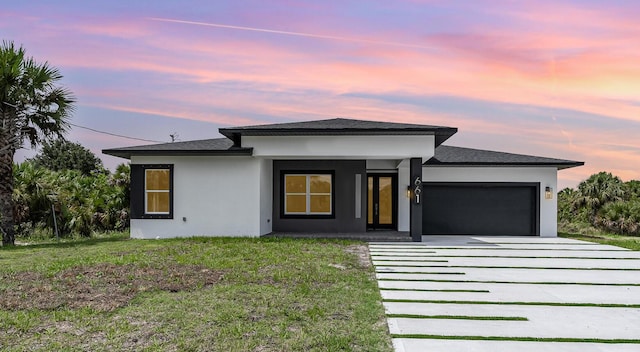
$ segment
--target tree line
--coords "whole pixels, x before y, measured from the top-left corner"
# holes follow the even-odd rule
[[[120,164],[113,173],[105,169],[100,160],[90,151],[79,144],[61,140],[50,143],[45,143],[40,153],[34,158],[15,165],[13,169],[14,181],[13,197],[15,230],[17,236],[54,237],[56,228],[60,236],[76,235],[87,236],[97,231],[125,230],[129,225],[129,207],[130,169],[128,164]]]
[[[581,232],[588,231],[593,228],[612,233],[626,235],[640,235],[640,181],[636,180],[624,182],[618,177],[606,172],[600,172],[589,177],[575,188],[566,188],[558,193],[558,208],[559,230],[566,232]]]

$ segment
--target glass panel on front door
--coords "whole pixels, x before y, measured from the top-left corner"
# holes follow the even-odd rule
[[[393,196],[392,187],[393,185],[391,177],[379,177],[378,180],[379,210],[378,215],[379,225],[393,225]]]
[[[396,229],[396,212],[397,184],[395,175],[374,175],[368,175],[368,183],[367,202],[368,206],[367,219],[367,225],[369,229]]]
[[[373,225],[374,204],[373,201],[373,177],[368,177],[368,198],[367,204],[368,202],[367,224],[369,225]]]

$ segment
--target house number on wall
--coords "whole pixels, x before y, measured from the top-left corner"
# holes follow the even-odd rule
[[[421,200],[421,194],[422,190],[420,177],[416,177],[414,181],[414,192],[413,190],[415,204],[420,204]]]

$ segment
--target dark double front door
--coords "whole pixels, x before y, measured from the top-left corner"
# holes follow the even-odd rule
[[[397,230],[397,174],[369,174],[367,177],[367,229],[371,230],[384,229]]]

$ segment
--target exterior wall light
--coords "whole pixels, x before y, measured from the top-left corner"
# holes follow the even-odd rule
[[[406,197],[410,199],[412,198],[412,189],[411,185],[408,185],[407,188],[406,193]]]
[[[550,187],[545,187],[545,199],[553,199],[553,189]]]

